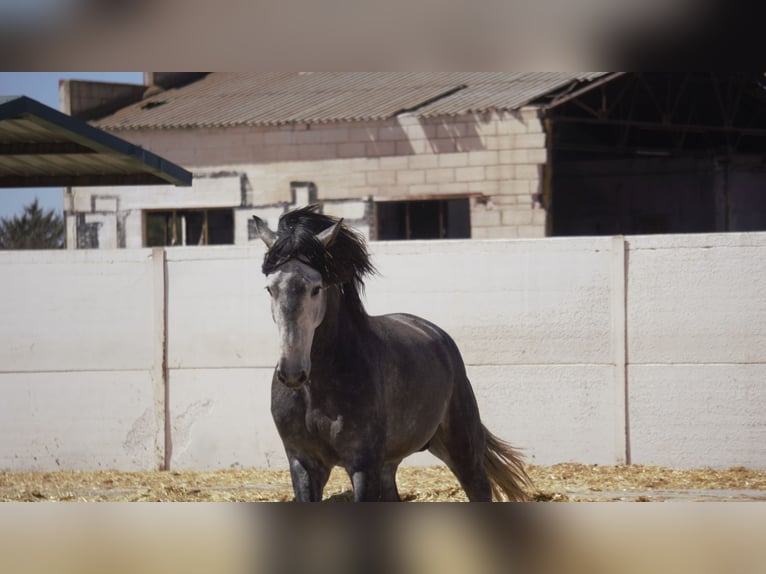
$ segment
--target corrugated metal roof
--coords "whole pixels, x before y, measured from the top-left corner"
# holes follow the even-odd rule
[[[293,123],[318,123],[379,120],[390,118],[404,111],[411,111],[422,118],[494,110],[514,110],[570,83],[590,81],[606,74],[601,72],[534,72],[530,73],[486,72],[261,72],[257,73],[212,73],[200,80],[185,86],[156,94],[93,123],[98,127],[112,130],[154,128],[218,127],[242,125],[279,125]]]
[[[180,167],[139,147],[29,98],[0,96],[0,187],[44,187],[106,185],[139,185],[160,184],[191,185],[192,174]]]

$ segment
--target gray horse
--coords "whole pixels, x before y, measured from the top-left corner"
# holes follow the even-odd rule
[[[279,331],[281,353],[272,381],[272,414],[287,454],[296,501],[320,501],[332,467],[341,465],[351,478],[355,501],[399,501],[395,477],[398,465],[410,454],[427,449],[450,467],[471,501],[491,501],[493,496],[516,501],[526,499],[524,488],[530,484],[519,453],[489,432],[481,423],[476,401],[457,344],[439,327],[419,317],[407,314],[368,316],[360,299],[364,277],[375,272],[363,239],[339,220],[318,213],[315,205],[283,214],[275,234],[261,219],[254,217],[259,235],[268,247],[262,269],[267,278],[273,316]]]

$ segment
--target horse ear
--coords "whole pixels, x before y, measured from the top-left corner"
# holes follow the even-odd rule
[[[341,219],[332,226],[324,230],[317,235],[317,237],[324,246],[327,249],[335,240],[340,230],[343,219]]]
[[[269,249],[271,248],[276,240],[277,236],[268,226],[265,221],[254,215],[252,217],[255,223],[256,229],[260,237]]]

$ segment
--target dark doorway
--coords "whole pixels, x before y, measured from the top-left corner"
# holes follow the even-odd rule
[[[704,72],[646,73],[632,72],[577,93],[554,95],[545,108],[550,132],[552,178],[546,206],[550,216],[552,235],[585,235],[683,233],[758,230],[766,230],[766,85],[763,73],[735,72]]]

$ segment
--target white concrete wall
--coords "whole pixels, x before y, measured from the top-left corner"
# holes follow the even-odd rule
[[[377,243],[370,245],[380,275],[368,281],[367,306],[372,314],[406,310],[433,320],[453,335],[464,356],[486,425],[498,435],[524,448],[530,461],[541,464],[570,461],[604,464],[624,462],[678,466],[748,466],[766,469],[766,350],[766,233],[693,236]],[[171,468],[285,467],[285,458],[269,412],[269,382],[278,351],[260,267],[264,249],[256,244],[246,247],[177,248],[159,251],[0,253],[0,394],[0,469],[114,468],[158,468],[167,454]],[[167,376],[163,376],[162,332],[167,319]],[[165,381],[170,450],[164,451]],[[427,455],[417,455],[415,462],[432,462]]]
[[[271,375],[279,351],[274,339],[269,300],[264,288],[265,282],[260,270],[264,252],[263,245],[249,247],[183,248],[168,250],[168,355],[172,444],[171,468],[219,468],[243,466],[284,467],[284,458],[281,443],[272,422],[269,407]]]
[[[486,425],[496,434],[526,449],[529,461],[544,464],[573,459],[608,464],[622,456],[614,447],[613,375],[611,322],[613,313],[610,269],[612,238],[593,238],[585,240],[550,239],[544,240],[381,243],[372,246],[381,277],[369,282],[368,297],[370,313],[405,311],[418,314],[442,326],[453,336],[462,352]]]
[[[140,250],[132,251],[34,252],[0,252],[0,469],[33,470],[122,468],[135,470],[158,467],[163,460],[162,353],[162,320],[157,311],[162,309],[162,251]]]
[[[638,463],[681,466],[729,466],[738,465],[766,468],[766,233],[749,234],[723,234],[629,238],[627,341],[631,446],[632,461]]]

